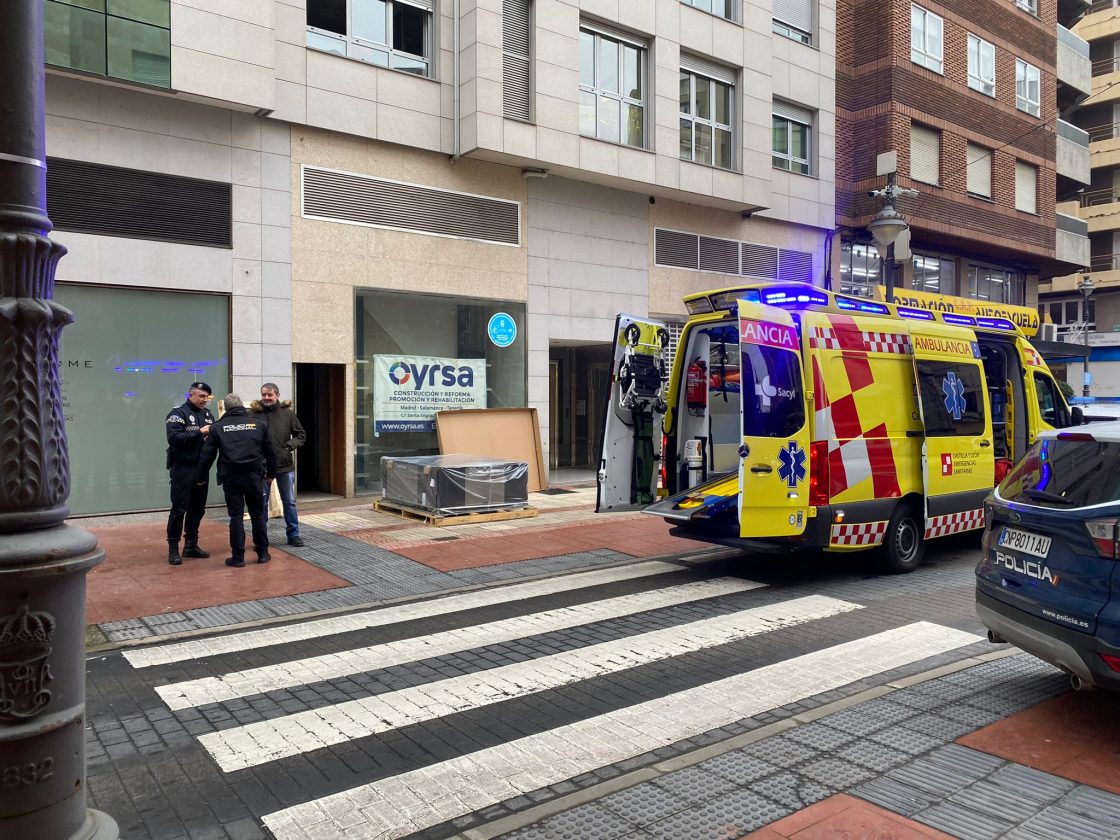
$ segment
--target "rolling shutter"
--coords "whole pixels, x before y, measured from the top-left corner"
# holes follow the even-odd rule
[[[520,244],[520,206],[518,202],[444,190],[421,185],[391,181],[354,174],[303,166],[302,171],[302,211],[303,217],[403,230],[417,233],[464,238],[499,244],[516,245]]]
[[[773,18],[807,34],[811,34],[813,30],[813,24],[815,0],[773,0]]]
[[[968,192],[991,199],[992,191],[992,154],[990,150],[972,143],[967,143],[967,188]]]
[[[939,184],[939,172],[940,156],[939,151],[940,139],[939,132],[923,126],[912,124],[910,130],[910,152],[911,156],[910,171],[912,179],[931,184]]]
[[[1037,181],[1037,168],[1033,166],[1016,160],[1015,173],[1015,206],[1017,210],[1030,213],[1037,213],[1037,201],[1036,197]]]
[[[531,0],[503,0],[503,103],[504,115],[509,118],[527,121],[532,120],[531,25]]]
[[[93,234],[228,248],[232,246],[232,207],[231,184],[72,160],[49,158],[46,177],[48,213],[56,229]]]

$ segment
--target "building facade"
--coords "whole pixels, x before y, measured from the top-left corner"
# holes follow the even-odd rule
[[[1056,194],[1078,189],[1088,181],[1087,137],[1059,117],[1059,110],[1088,89],[1088,53],[1058,20],[1058,5],[1044,0],[945,0],[842,0],[838,5],[837,95],[837,218],[842,242],[838,288],[872,297],[883,276],[867,227],[882,202],[868,193],[886,182],[876,167],[879,153],[896,152],[898,184],[919,194],[901,199],[899,208],[909,223],[911,256],[901,258],[892,278],[897,289],[963,296],[989,302],[1035,306],[1039,279],[1065,273],[1087,262],[1088,241],[1083,221],[1054,211]]]
[[[163,506],[161,419],[192,378],[253,396],[262,381],[277,381],[312,434],[299,465],[300,488],[348,496],[379,490],[381,455],[439,451],[430,416],[434,406],[536,407],[549,465],[594,467],[609,381],[614,315],[620,311],[683,322],[682,294],[750,279],[824,281],[835,212],[835,8],[830,0],[758,5],[748,0],[259,0],[226,5],[204,0],[147,0],[141,3],[47,0],[49,202],[57,238],[72,251],[59,269],[60,298],[73,303],[80,320],[64,337],[75,479],[75,510],[87,513]],[[101,455],[95,434],[115,422],[125,461]]]

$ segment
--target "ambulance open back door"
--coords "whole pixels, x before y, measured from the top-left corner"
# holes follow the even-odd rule
[[[923,463],[923,479],[925,494],[925,538],[930,538],[980,527],[983,523],[982,501],[993,485],[994,459],[992,421],[979,346],[971,330],[937,323],[910,324],[919,409],[925,432]]]
[[[797,536],[805,531],[808,514],[809,429],[800,342],[792,316],[785,310],[739,300],[740,368],[740,426],[742,434],[739,471],[739,521],[741,538],[758,538]]]
[[[656,500],[664,416],[666,409],[663,392],[668,376],[668,330],[663,323],[624,314],[616,317],[610,400],[606,409],[597,481],[597,497],[596,512],[639,510]]]

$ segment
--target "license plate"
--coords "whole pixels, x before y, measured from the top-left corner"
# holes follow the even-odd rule
[[[1000,546],[1041,558],[1046,558],[1051,544],[1051,538],[1012,528],[1005,527],[1001,533],[998,542]]]

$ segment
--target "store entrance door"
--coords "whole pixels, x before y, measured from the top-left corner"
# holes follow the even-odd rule
[[[554,343],[550,348],[550,461],[553,468],[595,469],[601,444],[601,425],[610,391],[611,348],[609,344],[595,344],[565,345]]]
[[[333,364],[295,364],[295,406],[297,414],[307,433],[307,441],[297,454],[297,493],[305,496],[319,494],[345,496],[345,366]]]

